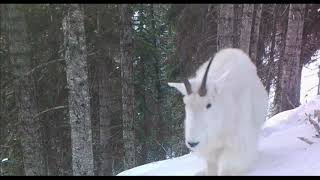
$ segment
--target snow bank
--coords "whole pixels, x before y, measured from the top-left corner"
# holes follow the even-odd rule
[[[315,129],[306,119],[310,116],[313,120],[314,116],[314,110],[320,110],[320,96],[316,96],[313,100],[294,109],[280,113],[267,120],[263,127],[261,139],[259,146],[260,157],[255,166],[248,175],[262,175],[266,176],[271,175],[320,175],[320,158],[319,154],[320,150],[320,138],[315,137],[316,133]],[[190,154],[175,158],[151,163],[136,167],[119,173],[118,176],[165,176],[169,175],[176,176],[188,176],[203,175],[205,164],[203,160],[190,153]],[[307,139],[314,144],[308,144],[297,137],[302,137]]]

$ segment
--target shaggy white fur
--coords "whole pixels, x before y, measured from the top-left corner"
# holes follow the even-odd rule
[[[260,130],[263,123],[266,117],[268,96],[266,91],[257,75],[257,71],[255,66],[247,55],[240,49],[229,48],[219,51],[214,57],[208,73],[206,86],[208,93],[204,96],[199,96],[198,92],[206,69],[208,65],[209,60],[201,65],[197,71],[195,76],[189,79],[193,93],[188,95],[184,83],[168,83],[169,86],[176,88],[179,92],[183,94],[183,100],[185,104],[185,139],[187,147],[196,154],[205,159],[207,163],[206,175],[245,175],[247,171],[251,168],[257,157],[257,148]]]

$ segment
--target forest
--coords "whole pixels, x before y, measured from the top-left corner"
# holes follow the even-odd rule
[[[304,66],[317,61],[313,57],[320,48],[320,4],[0,4],[0,176],[113,176],[125,170],[148,163],[180,156],[189,152],[184,143],[184,106],[180,94],[168,86],[168,82],[179,82],[192,75],[199,66],[223,48],[239,48],[248,54],[257,68],[257,73],[269,96],[270,106],[268,110],[269,116],[300,106],[301,73]]]

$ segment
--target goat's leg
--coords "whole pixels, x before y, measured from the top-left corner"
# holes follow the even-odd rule
[[[217,176],[218,174],[218,161],[219,153],[222,151],[219,149],[217,150],[216,150],[210,153],[210,157],[211,158],[207,159],[206,163],[207,167],[206,168],[206,173],[204,173],[208,176]]]
[[[223,151],[220,158],[219,157],[218,171],[218,175],[221,176],[234,176],[245,175],[248,171],[253,161],[253,158],[247,153],[242,153],[241,151],[237,151],[233,149],[225,149],[225,151]]]
[[[218,165],[217,161],[207,161],[206,175],[209,176],[217,176],[218,174]]]

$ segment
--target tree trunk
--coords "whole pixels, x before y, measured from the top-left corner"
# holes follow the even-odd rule
[[[284,52],[284,56],[281,62],[282,66],[282,72],[280,82],[281,87],[280,98],[280,111],[288,110],[299,106],[300,102],[300,98],[297,94],[297,87],[299,83],[300,67],[300,59],[302,36],[304,20],[304,15],[305,5],[297,4],[290,4],[289,11],[288,21],[288,25],[286,37],[286,43]]]
[[[217,36],[218,37],[217,40],[218,40],[217,44],[217,51],[218,51],[225,48],[229,48],[233,47],[233,28],[234,22],[233,24],[234,13],[234,9],[232,4],[220,4],[218,21]]]
[[[3,62],[5,61],[4,58],[4,54],[2,51],[0,54],[0,59],[2,60],[0,63],[0,153],[1,151],[0,156],[1,160],[3,155],[1,155],[5,152],[5,148],[2,146],[1,145],[3,144],[5,137],[6,139],[5,131],[4,129],[6,125],[5,121],[3,117],[4,113],[4,106],[3,95],[4,89],[2,83],[3,85]],[[1,50],[5,50],[6,48],[2,39],[3,38],[5,37],[4,33],[5,29],[5,24],[4,26],[5,21],[4,14],[4,7],[2,6],[0,6],[0,48]],[[4,175],[3,174],[1,168],[0,176]]]
[[[99,92],[98,79],[98,68],[99,64],[97,63],[100,59],[100,54],[96,44],[101,38],[99,28],[97,23],[94,29],[86,29],[86,33],[87,41],[86,39],[87,49],[88,52],[97,52],[87,57],[88,69],[89,88],[90,96],[90,116],[92,127],[92,139],[93,147],[94,175],[99,175],[100,167],[100,162],[102,161],[100,149],[100,130],[99,107],[99,97],[98,90]],[[101,5],[93,4],[84,7],[84,26],[86,27],[92,25],[93,17],[97,19],[101,17],[97,16],[101,13],[100,11]],[[100,23],[100,20],[95,20]],[[96,33],[93,32],[95,29]],[[90,20],[87,18],[90,17]]]
[[[99,96],[98,92],[99,90],[98,86],[97,69],[98,69],[97,64],[97,58],[93,57],[95,58],[90,58],[90,61],[88,58],[88,64],[89,72],[88,76],[89,80],[90,103],[90,116],[92,127],[92,139],[93,145],[94,165],[94,173],[95,175],[99,175],[100,163],[101,159],[100,150],[100,130],[99,109]]]
[[[48,112],[42,115],[43,123],[45,128],[44,133],[45,138],[46,156],[48,164],[48,176],[56,176],[71,175],[72,173],[71,160],[72,162],[71,147],[71,135],[70,126],[65,125],[69,123],[68,114],[67,110],[60,110]],[[63,55],[59,51],[61,47],[60,39],[64,37],[60,30],[61,26],[61,21],[60,17],[56,17],[57,13],[56,9],[59,5],[50,4],[48,7],[48,21],[50,18],[50,26],[47,26],[49,35],[45,43],[49,47],[48,56],[50,60],[59,59],[63,58]],[[58,87],[51,92],[48,91],[51,96],[50,98],[43,97],[45,100],[39,102],[39,107],[47,109],[47,108],[52,107],[63,105],[68,103],[67,99],[62,94],[61,90],[66,84],[66,79],[61,77],[66,77],[64,70],[60,73],[55,75],[49,79],[55,78],[60,79],[61,83],[49,87],[57,86]],[[40,96],[43,92],[43,88],[48,90],[51,88],[46,87],[47,83],[39,83],[37,92]],[[53,73],[57,73],[58,68],[57,64],[53,64],[51,69],[50,76]],[[42,72],[38,73],[40,74],[35,74],[36,77],[42,77]],[[43,104],[44,101],[48,101],[49,103]],[[36,51],[33,53],[38,54],[38,52]],[[63,94],[66,92],[63,90]]]
[[[63,28],[65,44],[65,52],[66,66],[67,82],[69,91],[69,95],[68,99],[69,103],[69,112],[71,129],[72,151],[72,157],[73,175],[79,176],[86,175],[94,175],[93,170],[93,158],[92,135],[90,116],[89,109],[90,111],[90,104],[88,80],[87,61],[87,56],[83,16],[82,12],[78,4],[71,4],[67,6],[66,15],[63,20]]]
[[[144,140],[143,140],[141,148],[141,158],[139,164],[140,165],[147,163],[148,153],[148,140],[146,139],[150,138],[151,123],[150,119],[151,115],[150,116],[149,108],[147,105],[147,99],[148,99],[145,86],[143,85],[146,85],[145,65],[144,61],[145,61],[142,57],[141,60],[143,64],[140,65],[141,75],[143,79],[142,80],[143,89],[142,98],[143,107],[142,109],[143,117],[142,121],[143,135]]]
[[[110,57],[104,58],[100,57],[98,61],[98,67],[97,65],[98,73],[98,88],[99,106],[99,110],[100,132],[100,149],[101,157],[100,162],[99,175],[102,176],[112,175],[111,160],[111,144],[110,140],[111,136],[111,131],[110,127],[111,121],[111,81],[109,80],[110,76],[111,68],[112,66]]]
[[[254,11],[253,15],[254,19],[253,19],[251,32],[250,47],[249,53],[251,58],[254,63],[258,66],[257,56],[258,50],[257,50],[259,38],[260,25],[261,19],[262,8],[262,4],[255,4],[254,7]]]
[[[154,82],[155,80],[155,101],[156,99],[154,113],[155,115],[154,122],[157,126],[156,129],[158,130],[157,135],[157,140],[160,144],[158,145],[160,149],[158,156],[159,160],[164,160],[166,157],[166,152],[162,149],[162,145],[164,141],[165,137],[165,132],[163,119],[161,113],[161,104],[162,96],[160,78],[161,80],[160,68],[161,70],[160,63],[160,59],[155,57],[154,61],[155,77]],[[153,4],[151,4],[150,7],[152,21],[151,22],[153,37],[153,45],[156,50],[158,47],[156,32],[156,25],[155,18],[156,18],[154,9],[155,9]]]
[[[240,42],[239,48],[241,49],[249,55],[250,42],[251,30],[252,28],[253,12],[254,5],[252,4],[244,4],[243,7],[243,14],[241,20],[241,26],[240,37],[239,44]]]
[[[141,113],[141,114],[138,115],[141,117],[136,119],[140,119],[139,129],[140,128],[141,129],[140,134],[138,128],[137,130],[136,128],[137,135],[136,136],[137,140],[141,145],[141,150],[136,154],[138,155],[139,153],[139,158],[137,158],[137,165],[142,165],[147,163],[147,159],[150,148],[148,148],[150,136],[150,130],[152,129],[150,125],[151,124],[150,117],[149,108],[147,104],[147,97],[148,95],[146,89],[149,89],[146,87],[147,83],[147,78],[145,69],[147,66],[146,61],[144,56],[140,56],[137,67],[138,68],[134,71],[138,73],[137,74],[136,78],[139,79],[139,89],[135,94],[135,100],[141,99],[139,104],[136,108],[138,108]],[[144,12],[145,5],[140,5],[138,10],[139,22],[137,30],[140,34],[143,31],[144,21],[145,16],[143,12]],[[140,135],[140,139],[138,136]]]
[[[301,62],[298,68],[297,81],[296,85],[295,83],[295,88],[294,90],[295,96],[298,102],[298,105],[300,105],[300,98],[301,82],[301,77],[302,73],[303,65]]]
[[[272,31],[271,44],[269,58],[267,74],[266,83],[266,89],[269,95],[273,77],[272,73],[273,75],[272,69],[274,66],[275,47],[276,41],[276,31],[277,13],[277,5],[275,4],[273,8],[273,24]]]
[[[234,4],[234,31],[233,44],[235,48],[239,48],[240,46],[241,27],[243,12],[243,6],[245,5],[241,4]]]
[[[320,66],[318,66],[318,86],[317,95],[320,95]]]
[[[282,61],[284,54],[285,45],[286,41],[286,35],[288,23],[288,10],[289,5],[282,5],[284,6],[279,6],[279,11],[277,15],[277,17],[276,28],[279,35],[277,36],[276,37],[276,48],[279,59],[276,63],[275,61],[275,67],[277,67],[276,72],[276,76],[275,80],[276,85],[275,94],[273,105],[274,106],[273,113],[274,114],[281,112],[280,107],[281,89],[280,80],[281,82],[282,66],[281,61]]]
[[[135,138],[134,117],[134,99],[133,64],[133,51],[132,53],[133,45],[133,32],[131,19],[132,13],[128,4],[120,5],[120,50],[121,72],[122,92],[123,126],[123,132],[124,154],[124,169],[128,169],[132,168],[136,166]]]
[[[97,52],[90,57],[90,81],[91,85],[90,89],[91,93],[91,100],[92,104],[91,109],[93,111],[91,115],[92,119],[93,144],[94,164],[94,169],[95,175],[104,176],[108,176],[112,175],[112,161],[111,122],[111,118],[112,114],[111,110],[112,106],[111,102],[112,84],[111,78],[112,66],[112,60],[110,56],[110,52],[108,55],[109,45],[105,45],[105,39],[110,37],[103,37],[105,36],[101,30],[104,24],[100,22],[103,18],[103,11],[107,10],[106,7],[99,5],[92,5],[87,8],[85,12],[87,17],[93,17],[95,21],[95,32],[90,31],[87,36],[94,37],[86,43],[91,45],[90,51]]]
[[[33,93],[34,91],[34,82],[30,75],[27,75],[31,68],[30,44],[28,41],[28,36],[24,13],[20,10],[21,6],[12,4],[7,6],[8,16],[8,28],[9,44],[10,58],[14,65],[14,75],[17,80],[15,83],[15,90],[19,112],[18,117],[20,124],[20,135],[23,152],[24,166],[25,174],[29,176],[40,175],[47,175],[46,161],[43,152],[44,150],[42,146],[43,144],[41,134],[41,126],[40,119],[36,117],[37,112],[35,98]]]

